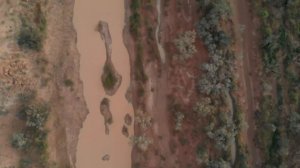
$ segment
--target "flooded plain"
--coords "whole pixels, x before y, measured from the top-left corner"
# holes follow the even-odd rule
[[[125,12],[124,5],[124,0],[76,0],[75,2],[73,23],[77,33],[77,47],[81,56],[80,61],[80,76],[83,83],[84,91],[84,95],[89,111],[87,118],[84,123],[80,133],[77,151],[77,159],[76,168],[131,168],[131,146],[128,139],[122,133],[122,128],[124,124],[124,118],[127,112],[133,115],[133,110],[132,105],[128,103],[125,97],[130,81],[130,68],[128,52],[123,43],[123,34]],[[106,58],[105,42],[101,40],[100,35],[95,29],[100,20],[108,23],[110,32],[112,39],[112,61],[116,69],[122,77],[122,83],[115,95],[111,96],[105,95],[104,89],[101,83],[101,77],[102,71]],[[110,98],[110,107],[113,117],[113,123],[110,127],[110,134],[106,136],[103,116],[100,113],[100,101],[105,97]],[[103,161],[102,156],[109,155],[110,157],[108,161]],[[129,135],[134,134],[132,125],[129,129]]]

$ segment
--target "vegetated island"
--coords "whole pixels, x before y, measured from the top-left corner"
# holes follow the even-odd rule
[[[111,44],[112,46],[112,41],[111,36],[109,30],[108,23],[103,21],[101,21],[98,23],[97,30],[101,35],[101,39],[105,41],[106,55],[106,60],[101,77],[102,84],[104,88],[106,94],[111,96],[114,95],[120,86],[121,85],[122,77],[116,70],[114,67],[111,59],[112,49]]]
[[[109,99],[107,98],[103,98],[100,104],[100,111],[101,113],[104,117],[105,132],[108,136],[109,132],[109,127],[107,127],[113,123],[113,119],[112,114],[110,110]]]

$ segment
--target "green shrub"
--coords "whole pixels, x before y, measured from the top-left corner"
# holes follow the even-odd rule
[[[143,62],[144,62],[143,59],[143,54],[142,56],[143,50],[141,44],[138,44],[136,47],[136,57],[134,62],[135,68],[135,76],[136,80],[144,82],[146,82],[148,79],[147,75],[145,74]]]
[[[46,31],[47,23],[46,18],[42,10],[41,4],[38,2],[34,2],[36,3],[31,5],[35,5],[35,7],[27,9],[27,11],[28,15],[32,14],[34,18],[29,18],[29,16],[23,15],[25,16],[21,16],[21,25],[18,36],[17,37],[17,43],[21,48],[28,49],[36,51],[40,51],[42,49],[43,45],[43,41]]]
[[[174,43],[179,52],[178,58],[179,57],[181,59],[187,59],[193,56],[197,51],[196,47],[194,43],[195,43],[196,36],[196,32],[194,31],[188,31],[181,34],[176,40],[175,38]]]
[[[233,168],[249,168],[248,163],[247,164],[248,160],[246,150],[246,148],[241,144],[241,140],[240,140],[237,138],[236,137],[237,147],[236,160],[234,164]]]
[[[65,80],[64,81],[64,85],[68,87],[73,87],[74,83],[71,79],[67,79]]]
[[[295,136],[300,135],[300,114],[296,112],[292,112],[289,118],[289,124],[288,129],[289,127],[289,133],[290,131],[291,135]]]
[[[19,168],[30,168],[30,167],[32,163],[33,162],[29,159],[24,159],[24,158],[20,160],[19,163]]]
[[[268,19],[269,15],[270,15],[267,9],[262,9],[260,12],[260,14],[263,19],[264,20]]]
[[[43,129],[44,126],[48,117],[49,111],[48,112],[48,107],[46,104],[42,103],[36,103],[38,104],[33,104],[26,107],[24,111],[23,110],[26,120],[26,126],[35,128],[36,129]]]
[[[140,7],[140,0],[132,0],[130,6],[131,10],[133,11],[137,11]]]
[[[206,168],[231,168],[231,164],[229,162],[225,161],[222,159],[218,160],[213,160],[209,161]]]
[[[135,36],[139,35],[138,34],[139,29],[141,25],[140,20],[141,20],[140,15],[140,14],[136,12],[132,14],[129,19],[130,25],[130,32]]]
[[[104,69],[103,73],[102,82],[104,88],[109,90],[112,89],[113,89],[117,82],[117,78],[114,73],[113,68],[109,63],[105,63]]]
[[[19,101],[23,104],[27,104],[29,103],[36,98],[36,91],[34,90],[25,90],[25,91],[19,94],[18,97]]]
[[[196,151],[197,161],[200,163],[205,163],[208,161],[208,157],[209,158],[207,149],[203,146],[202,145],[198,145]]]
[[[42,48],[42,36],[40,32],[35,28],[26,23],[22,23],[21,29],[17,38],[17,42],[20,47],[22,48],[29,49],[37,51],[40,51]]]
[[[130,5],[131,11],[132,13],[130,17],[129,18],[130,31],[134,37],[137,37],[138,35],[139,29],[141,25],[141,17],[138,10],[139,10],[140,6],[140,0],[132,0],[131,4]]]
[[[23,150],[28,157],[32,161],[29,166],[32,167],[31,164],[40,167],[45,167],[48,163],[48,155],[47,151],[48,147],[47,140],[48,131],[44,128],[49,114],[49,109],[48,105],[44,102],[37,102],[37,100],[32,100],[32,101],[22,105],[22,110],[20,111],[20,115],[23,120],[25,120],[25,127],[21,131],[21,133],[17,133],[12,136],[12,146]],[[20,168],[22,164],[24,168],[29,164],[25,161],[20,162]]]
[[[25,137],[26,136],[22,133],[14,133],[11,139],[12,146],[18,149],[24,150],[25,149],[29,146],[29,139]]]

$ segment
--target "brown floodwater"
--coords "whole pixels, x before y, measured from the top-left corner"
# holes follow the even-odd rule
[[[77,150],[77,157],[76,168],[131,168],[131,151],[132,147],[129,143],[129,139],[124,136],[121,131],[124,123],[124,116],[128,113],[133,114],[133,110],[132,105],[127,102],[125,96],[130,80],[130,66],[128,53],[123,42],[122,32],[124,27],[124,19],[125,13],[124,4],[124,0],[75,0],[74,15],[73,21],[77,34],[77,47],[81,56],[80,61],[80,74],[84,89],[84,96],[90,113],[84,123],[79,136],[79,140]],[[100,20],[104,21],[108,23],[112,39],[112,60],[116,69],[122,76],[122,84],[114,96],[106,96],[101,83],[100,77],[102,73],[102,69],[106,58],[105,42],[101,40],[100,35],[95,29]],[[103,116],[100,113],[100,102],[105,96],[111,99],[110,104],[113,117],[113,123],[110,127],[110,134],[106,136]],[[102,157],[107,154],[111,156],[109,161],[102,161]],[[129,129],[130,136],[134,132],[131,126]]]

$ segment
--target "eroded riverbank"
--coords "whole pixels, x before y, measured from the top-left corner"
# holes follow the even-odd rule
[[[84,90],[84,96],[90,113],[85,121],[79,137],[79,141],[77,151],[77,159],[76,168],[94,168],[104,166],[107,168],[113,168],[120,167],[127,168],[131,167],[131,147],[129,144],[129,139],[122,135],[122,128],[124,124],[124,118],[127,113],[133,114],[132,105],[126,100],[125,95],[130,83],[130,70],[129,57],[126,49],[123,43],[122,34],[124,23],[124,1],[104,1],[90,0],[82,1],[76,0],[74,10],[74,25],[77,32],[77,46],[81,56],[80,63],[80,75],[83,82]],[[112,39],[112,61],[116,69],[122,77],[122,82],[120,87],[114,96],[107,96],[102,86],[100,78],[106,58],[106,51],[104,43],[101,39],[99,34],[95,29],[100,20],[107,22],[109,26]],[[104,120],[100,113],[100,101],[105,97],[110,98],[110,108],[114,120],[110,128],[110,135],[105,134]],[[103,161],[102,156],[109,155],[109,161]],[[133,131],[132,127],[129,127],[129,134],[132,135]]]

